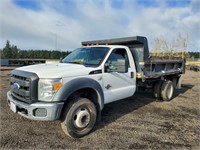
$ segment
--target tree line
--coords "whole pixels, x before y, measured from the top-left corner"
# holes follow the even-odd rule
[[[15,45],[11,45],[9,41],[7,40],[5,47],[4,46],[3,50],[0,50],[0,55],[2,59],[60,59],[62,56],[62,58],[66,56],[70,53],[69,51],[65,51],[51,50],[53,51],[45,50],[21,50]]]
[[[200,52],[188,52],[190,57],[191,58],[200,59]]]

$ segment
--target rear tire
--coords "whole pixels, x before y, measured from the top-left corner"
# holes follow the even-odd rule
[[[174,88],[175,89],[177,89],[177,86],[179,78],[173,78],[172,81]]]
[[[161,96],[164,101],[168,101],[172,99],[173,98],[174,88],[173,82],[169,80],[168,80],[164,82],[163,83],[161,87]]]
[[[64,112],[61,124],[62,130],[63,128],[64,133],[71,137],[76,138],[80,138],[90,133],[90,132],[93,128],[95,124],[97,116],[97,111],[95,106],[89,99],[85,98],[78,98],[78,99],[69,103]]]
[[[154,98],[161,100],[161,88],[163,81],[158,81],[160,82],[156,82],[154,86],[154,89],[153,94]]]

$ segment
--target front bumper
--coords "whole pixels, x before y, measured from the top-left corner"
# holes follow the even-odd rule
[[[60,118],[62,107],[63,109],[64,102],[46,103],[42,102],[38,102],[30,104],[25,103],[17,100],[13,98],[10,91],[8,92],[7,93],[7,100],[11,110],[14,112],[19,114],[29,119],[34,120],[57,120]]]

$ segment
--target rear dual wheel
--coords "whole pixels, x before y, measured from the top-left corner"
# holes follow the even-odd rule
[[[161,87],[161,96],[164,101],[168,101],[172,99],[174,91],[174,86],[172,81],[168,80],[164,82],[163,83]]]
[[[171,100],[173,98],[174,88],[173,82],[169,80],[165,80],[167,81],[160,81],[156,83],[154,87],[154,91],[153,93],[155,98],[158,99],[162,100],[167,101]]]
[[[155,83],[154,88],[153,94],[155,98],[160,100],[161,98],[161,87],[163,83],[163,81],[159,81]]]

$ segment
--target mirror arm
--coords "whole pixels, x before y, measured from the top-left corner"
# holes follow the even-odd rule
[[[62,63],[63,58],[61,56],[59,62]]]

